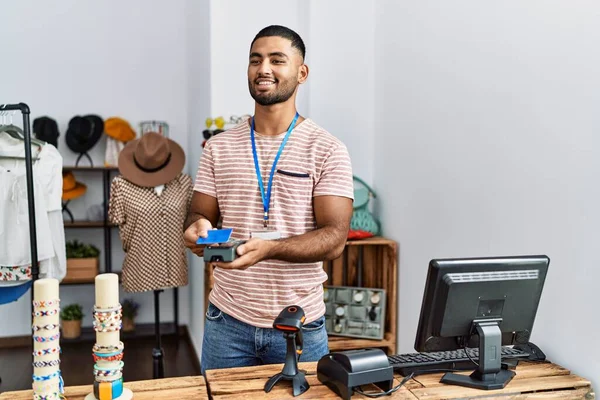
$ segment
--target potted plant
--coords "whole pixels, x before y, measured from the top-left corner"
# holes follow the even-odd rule
[[[68,339],[73,339],[78,338],[81,334],[81,327],[82,319],[84,315],[82,311],[82,307],[78,304],[70,304],[62,309],[60,313],[60,317],[62,322],[62,337]]]
[[[98,274],[99,256],[100,251],[95,246],[81,243],[77,240],[66,242],[67,268],[67,273],[62,282],[84,282],[93,281],[94,277]]]
[[[135,330],[135,318],[138,314],[139,304],[131,299],[125,299],[122,304],[122,315],[123,319],[122,324],[122,330],[125,332],[130,332]]]

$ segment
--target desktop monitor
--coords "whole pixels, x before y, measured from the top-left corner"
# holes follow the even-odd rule
[[[469,347],[479,347],[479,367],[469,376],[447,373],[440,382],[484,389],[502,388],[513,378],[514,372],[501,368],[500,346],[528,342],[533,326],[550,260],[546,255],[531,256],[449,259],[435,259],[430,261],[414,349],[421,352],[443,351]]]

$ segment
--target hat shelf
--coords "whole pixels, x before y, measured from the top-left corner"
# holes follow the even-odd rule
[[[64,228],[102,228],[104,231],[104,270],[101,272],[108,273],[112,272],[112,256],[111,229],[117,226],[109,221],[108,216],[108,209],[104,206],[103,215],[103,220],[98,221],[74,220],[72,215],[67,206],[71,200],[67,200],[63,205],[63,212],[69,215],[70,219],[66,219],[64,223]],[[103,201],[106,206],[109,202],[110,186],[113,172],[118,171],[117,167],[93,167],[63,166],[63,172],[74,172],[81,171],[102,173]],[[66,282],[64,284],[93,284],[94,280],[90,279],[86,281]]]
[[[63,166],[63,170],[66,171],[102,171],[106,170],[113,171],[117,171],[119,167],[109,166]]]

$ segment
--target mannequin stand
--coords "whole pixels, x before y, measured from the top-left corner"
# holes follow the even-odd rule
[[[264,390],[268,393],[280,380],[288,380],[292,381],[293,391],[293,396],[297,396],[300,395],[309,389],[309,385],[305,377],[305,371],[298,371],[298,360],[296,342],[296,332],[283,332],[287,342],[286,360],[282,372],[275,375],[270,378],[265,385]]]
[[[153,364],[153,379],[157,379],[164,378],[164,368],[163,351],[161,342],[160,325],[160,317],[159,294],[164,291],[162,290],[154,290],[155,331],[156,343],[156,347],[152,350]]]

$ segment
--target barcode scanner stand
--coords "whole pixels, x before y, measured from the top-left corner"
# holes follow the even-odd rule
[[[305,371],[298,371],[298,359],[302,352],[303,344],[302,326],[305,320],[305,314],[303,310],[300,306],[289,306],[284,309],[275,320],[273,326],[274,328],[283,332],[283,336],[287,341],[287,347],[285,363],[282,372],[271,377],[266,383],[264,389],[268,393],[281,380],[288,380],[292,381],[293,391],[293,396],[300,395],[309,389],[309,385],[305,377]]]

